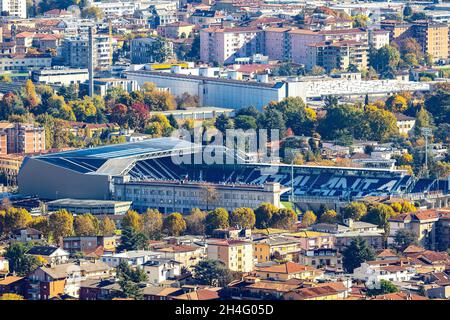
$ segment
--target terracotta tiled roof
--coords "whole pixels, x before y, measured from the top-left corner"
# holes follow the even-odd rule
[[[417,253],[425,251],[426,250],[416,245],[411,245],[407,247],[403,252],[405,254],[413,253]]]
[[[376,296],[373,298],[371,299],[376,300],[429,300],[428,298],[414,294],[408,294],[403,292],[399,292],[397,293],[393,293],[382,295]]]
[[[310,271],[318,271],[318,270],[312,267],[298,264],[293,262],[285,262],[287,263],[278,264],[267,267],[257,268],[257,271],[263,272],[276,273],[290,274],[295,273]]]
[[[394,253],[391,249],[384,249],[384,250],[380,252],[377,256],[378,258],[393,257],[398,257],[398,255]]]

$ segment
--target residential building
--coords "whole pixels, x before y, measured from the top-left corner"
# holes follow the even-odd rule
[[[436,224],[439,219],[438,213],[434,210],[422,210],[416,212],[401,214],[391,218],[388,221],[390,225],[390,231],[388,239],[388,244],[392,244],[394,242],[395,236],[398,230],[404,229],[413,231],[417,238],[418,243],[423,247],[434,250],[436,246]]]
[[[200,30],[200,60],[204,62],[223,64],[229,64],[234,62],[235,58],[245,57],[249,57],[255,54],[263,53],[264,47],[262,39],[263,33],[261,29],[250,27],[220,28],[218,27],[211,27]]]
[[[316,269],[316,268],[291,262],[285,262],[278,264],[276,263],[272,265],[268,266],[264,266],[260,267],[256,266],[255,271],[256,275],[261,279],[264,280],[287,281],[293,279],[298,279],[302,280],[315,281],[323,277],[323,271]]]
[[[342,257],[340,253],[336,249],[330,248],[318,248],[320,249],[303,250],[299,256],[299,263],[303,265],[310,266],[317,268],[322,268],[328,271],[342,272]]]
[[[181,274],[181,263],[174,260],[167,259],[161,258],[163,259],[153,259],[146,262],[142,265],[142,267],[148,278],[148,282],[154,284],[159,284],[167,280],[172,279]]]
[[[354,269],[353,274],[353,279],[361,280],[365,282],[366,286],[370,288],[379,285],[381,280],[384,280],[394,282],[409,281],[416,273],[415,269],[412,266],[394,265],[387,261],[371,261],[367,262],[363,262],[360,267]]]
[[[180,21],[178,22],[171,23],[163,26],[159,26],[157,29],[159,35],[163,37],[175,39],[182,38],[188,38],[191,34],[192,33],[195,26],[196,25],[185,22]]]
[[[441,210],[443,211],[438,211],[439,217],[439,219],[437,223],[437,232],[436,236],[437,242],[437,250],[441,251],[445,251],[450,248],[450,214],[448,210]]]
[[[152,28],[156,28],[159,26],[164,26],[178,21],[178,17],[177,12],[178,2],[174,1],[157,1],[156,3],[149,6],[149,11],[151,15],[148,21],[149,26]]]
[[[5,12],[9,13],[6,15],[25,19],[26,17],[27,19],[27,1],[25,0],[0,0],[0,10],[1,12]]]
[[[50,246],[34,246],[27,251],[26,254],[31,256],[38,257],[42,258],[46,260],[48,264],[53,265],[66,264],[69,258],[69,252],[66,251],[58,247]]]
[[[203,26],[217,25],[221,23],[225,17],[223,13],[217,10],[206,10],[196,9],[189,18],[189,21],[193,24]]]
[[[116,247],[117,245],[116,240],[116,236],[112,235],[108,236],[79,236],[63,237],[63,249],[72,254],[78,253],[82,253],[86,255],[93,253],[99,252],[100,256],[106,253],[111,253],[116,251]]]
[[[229,270],[243,272],[249,272],[253,271],[254,267],[254,263],[253,246],[251,242],[244,241],[240,240],[227,239],[223,240],[212,240],[208,242],[207,249],[207,255],[208,259],[218,260],[224,263]]]
[[[310,228],[315,231],[330,233],[335,237],[334,247],[340,251],[341,251],[346,247],[357,237],[361,237],[366,240],[369,246],[377,250],[383,248],[383,238],[384,230],[377,227],[377,225],[359,221],[356,222],[351,219],[345,221],[346,225],[318,223]]]
[[[422,47],[424,52],[430,55],[435,61],[448,59],[448,38],[449,31],[448,24],[428,21],[414,21],[412,33],[414,37],[419,43]]]
[[[297,289],[284,294],[283,297],[284,300],[342,300],[348,297],[349,292],[349,288],[342,282],[329,282],[321,284],[315,286]]]
[[[14,276],[10,276],[2,277],[1,274],[1,270],[0,272],[0,295],[10,293],[17,294],[23,296],[27,295],[26,294],[26,282],[24,277]]]
[[[52,63],[52,58],[50,54],[39,54],[19,53],[14,54],[8,54],[0,55],[0,71],[6,71],[27,72],[35,69],[39,69],[51,67]]]
[[[13,185],[13,186],[17,185],[17,176],[23,161],[24,157],[23,155],[13,154],[2,154],[0,151],[0,174],[3,174],[6,180],[6,185]],[[0,140],[2,139],[2,135],[0,133]],[[2,141],[0,145],[4,145]]]
[[[106,253],[102,256],[100,260],[105,263],[112,268],[116,268],[121,262],[125,262],[131,266],[141,266],[146,262],[152,259],[161,257],[163,255],[155,251],[137,250],[132,250],[134,251],[129,251],[118,253]]]
[[[173,43],[169,41],[165,41],[159,38],[148,37],[150,38],[136,38],[131,41],[131,62],[134,64],[142,64],[158,62],[165,62],[161,60],[161,52],[164,51],[165,55],[164,55],[168,60],[173,54]]]
[[[253,245],[254,247],[254,257],[258,263],[262,263],[270,261],[274,259],[280,259],[292,261],[298,261],[298,257],[300,249],[300,239],[292,237],[284,236],[271,236],[271,237],[260,239],[262,240],[255,240]]]
[[[62,55],[64,58],[64,65],[74,68],[87,68],[89,60],[88,40],[87,36],[81,35],[83,36],[69,36],[64,39],[62,45]],[[112,38],[112,41],[108,35],[95,35],[94,38],[94,67],[100,69],[108,68],[111,64],[112,58],[112,50],[115,44],[116,40]],[[113,42],[111,47],[111,41]]]
[[[379,49],[385,46],[390,44],[390,31],[388,30],[376,29],[371,29],[368,31],[369,41],[369,46],[374,49]]]
[[[364,70],[367,68],[368,60],[368,48],[366,43],[352,40],[347,40],[337,41],[333,40],[331,41],[319,42],[307,45],[307,53],[306,66],[307,70],[311,70],[315,66],[323,67],[328,72],[336,69],[339,70],[347,70],[351,66],[355,67],[359,70]]]
[[[27,227],[29,228],[25,228],[14,230],[10,236],[12,241],[16,241],[26,243],[31,241],[34,242],[38,242],[43,241],[45,240],[42,232],[33,228]]]
[[[45,142],[45,131],[43,127],[39,127],[33,124],[23,123],[16,123],[0,122],[0,154],[6,154],[15,153],[13,154],[22,153],[38,153],[46,149]],[[6,142],[6,148],[4,147]]]
[[[416,120],[414,117],[407,116],[401,113],[394,113],[394,114],[396,118],[397,127],[398,129],[400,134],[404,135],[408,135],[414,127]]]
[[[28,292],[27,297],[31,300],[48,300],[63,295],[68,295],[75,298],[79,298],[80,282],[90,279],[94,279],[109,278],[112,274],[112,269],[106,264],[100,261],[79,261],[74,263],[68,263],[51,266],[42,266],[35,270],[27,277],[28,287]]]
[[[205,258],[205,248],[194,244],[195,245],[165,245],[152,247],[154,251],[161,255],[161,257],[167,259],[175,261],[180,263],[180,268],[192,269],[196,265],[203,259]]]

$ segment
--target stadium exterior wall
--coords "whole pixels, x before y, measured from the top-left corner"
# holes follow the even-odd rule
[[[23,194],[37,196],[43,199],[51,199],[51,200],[63,198],[89,199],[110,200],[110,177],[106,175],[93,175],[78,173],[74,171],[56,166],[50,164],[33,158],[28,158],[23,164],[18,176],[19,193]]]

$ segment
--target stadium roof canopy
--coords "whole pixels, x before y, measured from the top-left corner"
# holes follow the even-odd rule
[[[126,143],[83,149],[48,154],[32,157],[36,160],[42,161],[80,173],[90,173],[112,175],[121,174],[136,161],[169,156],[173,154],[191,154],[198,150],[201,150],[201,146],[187,141],[174,138],[155,138],[132,143]]]

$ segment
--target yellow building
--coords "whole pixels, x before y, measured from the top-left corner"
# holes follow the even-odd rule
[[[445,59],[445,61],[448,57],[448,33],[449,29],[447,24],[428,21],[416,21],[413,26],[413,35],[416,40],[422,45],[423,51],[431,55],[434,60]]]
[[[255,242],[253,246],[254,250],[254,257],[258,263],[262,263],[270,261],[274,258],[281,259],[285,259],[290,261],[295,260],[298,256],[300,249],[300,241],[292,237],[280,236],[275,236],[267,238]]]
[[[228,239],[223,240],[213,240],[208,242],[207,249],[207,255],[208,259],[218,260],[224,263],[228,269],[232,271],[245,272],[249,272],[253,271],[254,266],[253,247],[252,243],[247,241]]]

